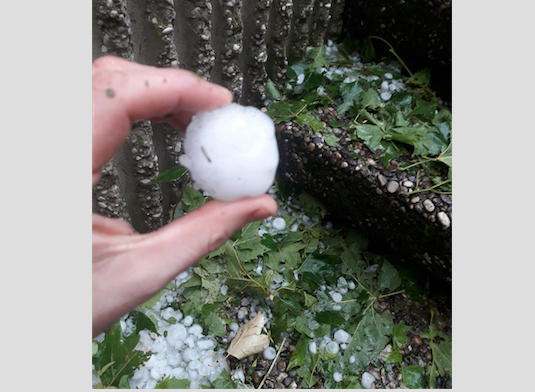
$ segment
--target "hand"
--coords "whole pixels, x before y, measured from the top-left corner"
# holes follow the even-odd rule
[[[92,257],[92,305],[93,337],[103,332],[121,317],[158,293],[174,278],[209,253],[217,249],[236,231],[248,223],[273,215],[277,209],[275,201],[266,194],[255,198],[248,197],[234,202],[210,201],[200,208],[154,232],[143,234],[136,233],[127,222],[93,214]],[[134,63],[118,58],[107,56],[96,60],[93,64],[93,129],[92,182],[94,186],[99,180],[102,166],[110,159],[129,134],[133,122],[141,120],[166,121],[178,130],[184,130],[192,115],[200,111],[213,109],[231,103],[232,95],[227,89],[208,82],[185,70],[155,68]]]

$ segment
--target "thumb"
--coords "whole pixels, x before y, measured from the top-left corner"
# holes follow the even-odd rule
[[[140,243],[136,253],[151,259],[151,270],[158,271],[157,278],[163,287],[180,273],[194,264],[208,254],[216,250],[226,242],[232,234],[248,223],[266,218],[276,213],[277,207],[275,200],[266,194],[256,197],[248,197],[232,202],[216,200],[212,200],[198,209],[152,233],[144,235],[144,240]]]

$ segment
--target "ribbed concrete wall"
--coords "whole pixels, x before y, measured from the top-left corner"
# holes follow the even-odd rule
[[[306,46],[318,44],[325,39],[341,31],[344,0],[122,0],[93,0],[93,59],[109,54],[152,66],[188,69],[211,81],[225,86],[232,91],[236,102],[262,107],[265,97],[265,83],[268,76],[274,80],[282,79],[287,64],[303,57]],[[182,143],[181,135],[167,125],[143,121],[133,125],[131,135],[114,157],[103,169],[102,179],[93,189],[93,209],[96,213],[128,220],[140,232],[153,231],[168,222],[170,208],[178,199],[183,182],[147,185],[160,172],[177,165]]]

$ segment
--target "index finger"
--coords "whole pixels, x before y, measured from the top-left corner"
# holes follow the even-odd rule
[[[164,119],[176,128],[182,129],[189,121],[194,113],[227,105],[232,102],[232,94],[226,88],[209,82],[188,71],[179,69],[159,68],[134,63],[115,57],[107,56],[97,59],[93,64],[93,86],[92,90],[93,118],[93,185],[98,180],[101,168],[113,155],[129,134],[133,122],[146,119]]]

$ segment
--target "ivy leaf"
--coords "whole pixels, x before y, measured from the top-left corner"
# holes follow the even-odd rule
[[[180,166],[178,166],[167,170],[161,173],[154,179],[147,184],[156,184],[168,182],[181,178],[187,171],[188,169],[184,167]]]
[[[377,356],[389,342],[393,329],[393,324],[391,316],[376,313],[370,308],[358,323],[355,328],[350,341],[347,346],[346,351],[355,353],[356,362],[353,365],[359,370],[364,370]]]
[[[276,86],[272,80],[268,78],[267,82],[266,83],[266,92],[269,96],[275,100],[280,100],[282,96],[281,94],[278,90]]]
[[[98,354],[93,357],[93,363],[96,369],[103,369],[106,365],[108,369],[100,375],[102,382],[104,386],[113,386],[118,387],[121,379],[124,375],[132,376],[135,369],[143,363],[149,356],[140,351],[134,350],[140,338],[136,332],[127,337],[124,336],[119,323],[116,323],[105,335],[104,341],[99,346]]]
[[[424,374],[423,376],[424,369],[417,365],[409,365],[402,368],[402,373],[403,381],[409,389],[424,389]]]
[[[173,377],[169,376],[167,378],[157,384],[154,388],[155,389],[189,389],[190,384],[190,380],[186,379],[177,379]]]
[[[357,81],[349,83],[342,83],[340,87],[340,92],[343,100],[342,104],[338,106],[338,113],[341,115],[351,108],[357,101],[360,94],[364,91]]]
[[[401,279],[397,271],[391,264],[391,263],[386,260],[384,260],[380,271],[378,277],[378,286],[380,291],[387,289],[391,291],[395,290],[397,288],[401,285]]]
[[[291,357],[287,368],[288,372],[291,368],[302,366],[305,362],[306,357],[310,354],[308,349],[311,339],[305,335],[301,335],[301,336]]]
[[[412,84],[418,86],[425,86],[429,85],[431,76],[431,71],[429,68],[425,68],[415,73],[408,79],[406,83],[408,84]]]
[[[357,133],[356,131],[358,137],[363,140],[370,150],[375,153],[379,149],[383,149],[381,142],[383,138],[384,134],[378,126],[370,124],[364,124],[355,126]]]
[[[314,71],[320,67],[327,67],[331,64],[326,54],[326,50],[325,45],[321,44],[319,47],[313,48],[307,51],[305,57],[310,63],[309,67],[310,71]]]
[[[236,389],[237,385],[232,380],[230,374],[226,371],[228,370],[223,370],[218,378],[212,382],[212,385],[214,389]]]

